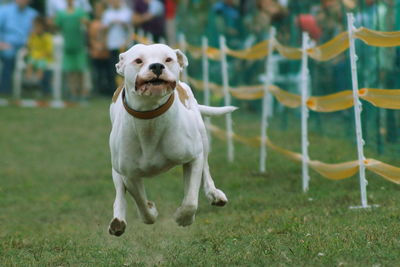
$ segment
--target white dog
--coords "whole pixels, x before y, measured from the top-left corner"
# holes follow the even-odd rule
[[[150,224],[154,223],[158,214],[155,204],[147,199],[142,179],[156,175],[178,165],[183,165],[184,187],[184,197],[181,205],[175,213],[175,219],[179,226],[186,226],[193,223],[198,204],[198,194],[202,179],[205,193],[213,205],[222,206],[228,202],[224,193],[215,186],[209,171],[208,161],[208,141],[205,126],[201,115],[220,115],[234,111],[235,107],[225,107],[217,108],[198,105],[189,86],[179,81],[181,70],[188,65],[187,57],[179,50],[174,50],[163,44],[145,45],[139,44],[134,46],[124,53],[120,54],[120,60],[116,67],[118,73],[124,77],[124,87],[116,91],[110,109],[112,128],[110,136],[110,144],[112,163],[112,174],[116,192],[116,196],[114,204],[114,216],[109,227],[109,233],[118,236],[124,233],[126,226],[126,205],[125,194],[126,190],[131,194],[136,203],[140,217],[144,223]]]

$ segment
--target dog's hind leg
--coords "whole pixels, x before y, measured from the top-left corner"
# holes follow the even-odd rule
[[[203,156],[202,154],[193,161],[183,165],[184,187],[184,197],[181,206],[177,210],[175,214],[175,219],[179,226],[187,226],[193,223],[198,205],[198,196],[201,183],[202,176]]]
[[[120,174],[118,174],[113,168],[112,175],[114,184],[116,192],[116,196],[113,207],[113,213],[114,217],[111,222],[109,226],[109,233],[112,235],[119,236],[123,234],[125,230],[126,226],[126,201],[125,197],[126,189],[122,178]]]
[[[138,210],[139,215],[143,222],[147,224],[153,224],[158,216],[158,213],[154,202],[148,201],[143,182],[141,178],[136,178],[132,179],[126,179],[126,186],[128,191],[134,199]]]

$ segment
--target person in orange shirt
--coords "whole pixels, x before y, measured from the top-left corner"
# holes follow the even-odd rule
[[[52,35],[46,31],[46,19],[42,17],[36,17],[33,23],[33,29],[27,43],[27,48],[28,52],[27,59],[26,82],[38,85],[43,82],[44,74],[47,68],[49,63],[53,62],[53,42]]]
[[[115,82],[113,82],[114,76],[115,67],[112,65],[109,52],[106,45],[107,29],[102,23],[102,18],[106,5],[104,1],[97,1],[94,7],[94,19],[90,22],[88,30],[89,42],[89,52],[91,60],[92,68],[93,87],[95,91],[101,94],[108,95],[115,89]]]

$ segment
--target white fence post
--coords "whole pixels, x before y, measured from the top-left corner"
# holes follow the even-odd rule
[[[260,156],[260,172],[264,173],[266,170],[266,159],[267,155],[266,144],[266,139],[267,139],[266,135],[268,124],[268,112],[269,106],[268,108],[269,98],[269,88],[272,82],[273,68],[272,63],[273,63],[272,59],[274,47],[274,43],[276,31],[277,30],[273,27],[270,28],[268,47],[268,53],[266,61],[266,76],[264,84],[264,93],[262,103],[262,108],[261,129],[261,133]]]
[[[159,43],[163,44],[167,44],[166,39],[163,37],[162,36],[159,40]]]
[[[309,96],[308,89],[308,77],[309,73],[308,64],[308,58],[307,51],[309,43],[309,36],[307,32],[303,32],[302,37],[302,51],[301,74],[301,103],[302,101],[301,110],[301,130],[302,132],[301,136],[302,148],[302,180],[303,192],[307,192],[309,188],[309,181],[310,179],[309,174],[308,163],[309,159],[308,152],[308,144],[309,146],[308,137],[308,120],[309,112],[307,106],[307,100]]]
[[[221,66],[222,76],[224,95],[224,101],[226,106],[230,105],[231,103],[231,99],[229,91],[229,84],[228,69],[226,55],[226,44],[225,37],[221,35],[220,35],[219,40],[220,46]],[[227,138],[228,148],[227,155],[229,163],[234,161],[234,152],[233,139],[232,120],[231,113],[227,113],[229,114],[226,114],[226,122]]]
[[[22,89],[23,73],[25,66],[24,57],[26,56],[27,50],[23,48],[22,48],[18,50],[15,61],[15,67],[13,75],[13,86],[12,90],[13,94],[13,98],[16,100],[20,100],[21,99]],[[7,66],[3,66],[4,69]]]
[[[53,101],[56,103],[60,104],[62,100],[62,70],[63,52],[62,54],[64,42],[62,35],[56,35],[53,40],[54,40],[54,47],[55,51],[54,55],[55,55],[54,61],[53,76],[52,84],[53,90]]]
[[[137,34],[140,39],[139,40],[145,37],[144,30],[141,28],[139,28]],[[140,43],[140,41],[136,41],[136,43]]]
[[[179,33],[179,46],[180,50],[184,53],[186,53],[186,41],[185,36],[182,32],[180,35]],[[187,70],[188,69],[184,68],[182,74],[182,80],[186,83],[188,83],[188,75]]]
[[[128,27],[128,33],[127,42],[128,48],[131,48],[134,44],[135,46],[135,37],[134,39],[135,31],[135,27],[131,26],[132,27]]]
[[[146,37],[150,43],[151,44],[155,43],[154,42],[154,38],[152,34],[151,33],[147,33],[146,36]]]
[[[204,105],[209,106],[210,104],[210,98],[209,79],[209,65],[207,52],[208,48],[208,39],[205,35],[202,38],[202,59],[203,79]],[[209,116],[208,118],[208,116],[204,118],[206,126],[210,125],[211,121]],[[208,130],[208,136],[209,146],[211,149],[211,135]]]
[[[356,134],[358,155],[359,165],[359,176],[361,196],[361,208],[369,207],[367,201],[367,190],[366,192],[367,181],[365,175],[365,166],[364,161],[365,159],[363,150],[364,142],[362,135],[361,117],[362,105],[359,99],[358,94],[358,86],[357,67],[356,62],[357,58],[355,50],[355,45],[353,33],[354,29],[354,17],[352,13],[348,13],[347,16],[350,53],[351,72],[354,106],[355,120]]]

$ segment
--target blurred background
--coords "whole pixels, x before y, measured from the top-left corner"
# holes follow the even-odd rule
[[[226,37],[228,47],[237,50],[247,48],[268,38],[269,29],[273,25],[277,30],[277,39],[283,45],[301,48],[301,32],[308,32],[314,45],[321,45],[346,30],[346,12],[354,12],[356,25],[379,31],[400,31],[400,0],[312,0],[304,1],[282,0],[222,0],[218,1],[178,0],[1,0],[0,13],[0,36],[1,74],[0,93],[3,98],[28,97],[45,100],[50,99],[57,83],[62,85],[60,99],[84,104],[97,97],[110,97],[120,81],[116,75],[114,66],[120,53],[135,43],[131,34],[139,32],[157,42],[162,42],[178,48],[182,36],[188,45],[201,47],[201,37],[206,36],[211,47],[219,48],[218,39],[221,34]],[[365,45],[357,39],[358,71],[360,88],[400,88],[400,48],[379,48]],[[348,51],[327,62],[310,61],[310,93],[313,97],[351,89],[351,81]],[[364,135],[375,152],[382,153],[387,148],[397,150],[391,144],[396,144],[399,133],[399,115],[397,111],[374,108],[365,102],[363,116]],[[327,114],[311,113],[311,129],[319,134],[354,139],[354,130],[348,125],[353,125],[353,109]],[[230,86],[262,84],[266,60],[244,60],[229,58]],[[274,83],[286,90],[298,93],[300,62],[286,59],[275,53],[274,57],[276,70]],[[298,120],[299,110],[288,110],[276,103],[274,116],[283,130],[289,126],[291,118]],[[190,60],[188,71],[190,77],[202,80],[201,60],[186,52]],[[221,69],[219,61],[210,61],[210,80],[221,85]],[[244,101],[234,100],[235,104],[251,112],[260,113],[260,101]],[[213,105],[223,104],[220,98],[212,96]],[[57,79],[57,69],[63,74]],[[332,131],[332,125],[341,129]],[[197,94],[201,102],[203,94]],[[326,118],[332,119],[327,124]]]

